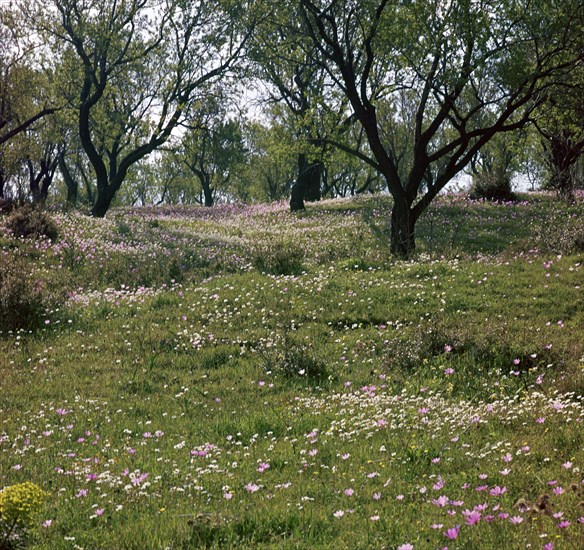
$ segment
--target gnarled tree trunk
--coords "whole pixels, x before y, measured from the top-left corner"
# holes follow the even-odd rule
[[[415,252],[415,225],[417,217],[411,209],[407,201],[403,199],[395,199],[391,214],[390,250],[393,255],[405,259],[410,257]]]
[[[99,186],[98,184],[97,193],[94,203],[91,210],[91,216],[99,218],[103,218],[109,209],[112,202],[119,187],[115,188],[111,185],[107,186]]]
[[[291,211],[297,211],[305,209],[304,201],[319,201],[321,198],[321,182],[323,170],[323,163],[319,160],[310,162],[305,154],[301,153],[298,158],[298,175],[295,183],[292,187],[290,205]]]

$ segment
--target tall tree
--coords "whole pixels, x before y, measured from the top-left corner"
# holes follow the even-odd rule
[[[248,152],[248,161],[244,169],[240,174],[237,183],[245,189],[245,193],[238,193],[241,199],[245,194],[245,198],[264,202],[279,201],[290,195],[291,189],[294,183],[296,174],[297,156],[294,145],[294,140],[287,126],[280,124],[278,117],[272,117],[268,126],[255,121],[244,126],[246,148]]]
[[[40,205],[45,205],[49,192],[58,164],[60,153],[60,144],[53,143],[49,141],[44,144],[43,149],[37,158],[29,157],[26,162],[29,175],[29,186],[32,198],[33,204]]]
[[[490,0],[447,2],[440,0],[423,2],[380,0],[298,0],[307,34],[318,50],[321,64],[337,87],[348,99],[355,117],[365,129],[371,155],[354,152],[382,175],[394,200],[391,218],[391,250],[396,256],[407,257],[415,250],[415,223],[445,185],[466,167],[476,153],[498,133],[513,131],[525,125],[546,89],[564,78],[567,72],[582,59],[572,46],[582,18],[582,2],[574,0]],[[393,119],[383,117],[405,90],[410,96],[413,116],[406,167],[398,163],[400,156],[394,141],[382,138]]]
[[[315,142],[315,128],[318,123],[319,111],[326,107],[324,100],[325,93],[326,71],[317,61],[315,47],[309,39],[298,42],[303,23],[299,16],[298,7],[291,3],[283,2],[275,6],[255,37],[252,55],[257,77],[266,84],[266,103],[271,106],[278,103],[284,107],[280,110],[271,108],[270,113],[273,117],[277,112],[286,121],[294,140],[297,168],[296,179],[291,190],[290,206],[292,211],[304,209],[304,201],[318,201],[321,197],[321,188],[324,171],[322,145]]]
[[[545,160],[551,172],[551,181],[547,182],[549,187],[557,190],[560,196],[569,202],[573,202],[576,183],[576,167],[579,160],[584,154],[584,65],[580,65],[561,86],[557,86],[550,90],[546,101],[535,115],[535,125],[541,137]]]
[[[91,214],[100,218],[105,215],[131,167],[165,143],[187,116],[193,99],[206,94],[208,89],[231,70],[240,58],[251,31],[250,19],[254,12],[250,2],[211,1],[155,0],[122,0],[111,2],[99,0],[52,0],[33,3],[36,11],[27,10],[31,21],[41,22],[39,29],[70,68],[69,75],[75,79],[77,122],[80,142],[91,164],[95,176],[97,191]]]
[[[43,87],[39,85],[39,74],[32,61],[34,53],[33,47],[26,38],[25,32],[18,12],[11,3],[0,5],[0,146],[28,129],[36,122],[46,116],[55,112],[56,108],[51,104],[49,99],[43,92]]]
[[[225,101],[220,98],[211,98],[192,109],[192,118],[194,123],[182,137],[180,146],[176,154],[181,162],[197,179],[200,185],[201,193],[201,203],[208,207],[213,206],[217,193],[226,192],[229,180],[233,178],[236,171],[241,168],[244,163],[246,154],[241,127],[238,121],[227,114],[225,107]]]
[[[0,4],[0,198],[4,198],[7,181],[17,165],[25,159],[24,146],[26,138],[22,138],[27,131],[30,135],[41,120],[57,110],[47,92],[49,88],[46,76],[42,74],[34,61],[34,45],[27,37],[20,14],[11,4]]]

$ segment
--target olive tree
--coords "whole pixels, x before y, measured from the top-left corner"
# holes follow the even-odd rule
[[[79,141],[91,165],[96,183],[96,193],[91,212],[96,217],[104,216],[132,166],[164,144],[185,119],[194,100],[207,94],[209,89],[227,76],[242,56],[244,46],[251,32],[254,11],[251,2],[242,1],[237,3],[226,0],[117,0],[109,3],[98,0],[44,0],[30,3],[22,8],[49,46],[51,52],[60,58],[62,70],[61,87],[76,115]]]
[[[30,41],[26,34],[22,19],[12,4],[0,4],[0,199],[5,196],[6,185],[11,176],[26,159],[27,142],[36,130],[40,121],[58,109],[49,93],[50,86],[46,76],[34,61],[35,52],[34,43]]]
[[[301,39],[310,38],[318,53],[318,60],[332,81],[348,100],[354,116],[365,129],[371,155],[353,151],[382,175],[394,200],[391,218],[391,252],[400,257],[408,257],[415,250],[415,223],[440,191],[469,164],[478,151],[497,134],[514,131],[524,126],[549,87],[563,80],[574,65],[581,62],[582,53],[571,46],[581,28],[583,6],[578,0],[463,0],[458,1],[336,0],[298,0],[305,31]],[[403,93],[409,95],[411,120],[407,155],[399,154],[404,142],[392,139],[391,128],[405,121],[394,107]]]

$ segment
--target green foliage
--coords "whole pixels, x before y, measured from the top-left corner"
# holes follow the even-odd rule
[[[55,308],[61,303],[62,299],[61,293],[63,289],[53,287],[41,279],[37,279],[31,271],[31,265],[23,259],[9,254],[0,262],[0,331],[6,331],[18,329],[30,329],[39,327],[46,318],[47,311]]]
[[[296,169],[297,151],[294,146],[293,138],[288,129],[278,121],[274,113],[270,126],[263,125],[257,122],[250,123],[244,128],[246,142],[248,149],[248,158],[237,185],[245,192],[239,194],[241,200],[247,199],[262,202],[278,201],[287,198],[293,183]]]
[[[40,510],[48,494],[35,484],[31,482],[25,482],[6,487],[0,493],[0,518],[7,524],[16,524],[23,526],[29,525],[33,518]]]
[[[492,201],[499,201],[506,202],[515,200],[515,195],[511,189],[510,176],[494,173],[484,172],[473,176],[473,182],[470,191],[470,197],[474,200],[478,200],[482,199]]]
[[[555,350],[545,347],[544,343],[535,341],[533,335],[522,337],[516,334],[510,338],[507,321],[492,320],[482,325],[480,330],[450,320],[448,325],[443,318],[419,322],[413,330],[401,331],[389,337],[384,343],[385,354],[383,362],[384,368],[398,377],[418,370],[421,365],[455,365],[459,370],[462,365],[469,373],[483,370],[495,374],[508,374],[512,371],[527,373],[533,370],[542,369],[551,364],[561,366],[565,359]],[[535,346],[540,350],[536,355],[532,353]]]
[[[116,230],[117,234],[123,239],[131,239],[132,237],[132,231],[131,227],[128,223],[123,220],[118,220]]]
[[[392,219],[391,252],[406,260],[415,250],[414,225],[421,214],[445,186],[464,170],[482,149],[498,136],[523,127],[528,123],[531,113],[549,87],[549,78],[562,80],[567,67],[577,68],[582,55],[578,49],[570,49],[566,44],[581,34],[580,18],[568,15],[580,5],[572,0],[562,10],[552,9],[547,1],[537,2],[538,9],[530,3],[501,1],[496,3],[454,2],[443,5],[439,2],[334,2],[323,12],[320,2],[302,0],[301,7],[303,29],[297,33],[301,41],[307,34],[324,55],[314,59],[315,65],[328,71],[340,95],[348,101],[368,140],[368,147],[359,152],[353,150],[378,171],[396,202]],[[502,199],[500,186],[505,180],[479,182],[482,193]],[[349,15],[361,23],[355,27],[347,23]],[[404,74],[412,76],[404,91]]]
[[[532,237],[532,241],[537,248],[544,252],[556,254],[571,254],[584,252],[584,220],[578,214],[568,217],[557,211],[552,211],[542,224],[535,226]]]
[[[323,382],[329,375],[326,362],[316,354],[314,346],[293,336],[290,332],[286,332],[282,338],[277,340],[276,344],[270,343],[269,345],[263,344],[259,351],[266,374],[280,376],[286,379],[299,381],[304,380],[312,382]]]
[[[11,212],[16,209],[18,205],[17,204],[16,202],[9,198],[0,198],[0,215],[4,215]]]
[[[25,205],[12,213],[9,217],[6,223],[6,227],[17,237],[29,237],[33,238],[44,237],[54,242],[59,236],[59,230],[56,224],[46,212],[40,209],[29,205]]]
[[[407,373],[418,368],[420,364],[426,363],[435,357],[444,353],[444,346],[453,341],[444,329],[434,322],[422,322],[413,331],[392,333],[384,342],[385,347],[384,368],[390,371],[400,373]]]
[[[222,77],[233,72],[242,55],[251,24],[246,13],[233,9],[230,0],[208,3],[133,1],[103,5],[97,0],[75,1],[52,0],[48,11],[36,4],[23,7],[32,25],[36,26],[33,32],[44,40],[56,65],[55,78],[70,104],[72,116],[76,121],[85,155],[90,162],[98,188],[92,210],[94,216],[103,217],[120,189],[138,163],[164,144],[178,124],[187,123],[192,127],[202,124],[195,115],[197,100],[220,94],[224,86]],[[153,199],[153,195],[143,184],[150,178],[147,171],[137,174],[131,194],[133,200]],[[231,47],[224,48],[228,39]]]
[[[0,548],[8,550],[14,547],[11,542],[11,535],[18,529],[25,529],[31,526],[32,522],[36,518],[44,503],[48,494],[35,484],[27,481],[6,487],[0,491]]]
[[[290,241],[269,240],[265,242],[254,245],[253,262],[254,267],[260,272],[275,275],[299,275],[304,269],[303,263],[305,255],[303,248],[299,245]]]

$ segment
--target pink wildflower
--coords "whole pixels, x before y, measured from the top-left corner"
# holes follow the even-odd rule
[[[500,496],[507,492],[507,488],[505,487],[494,486],[489,492],[491,496]]]
[[[513,516],[509,518],[509,522],[512,524],[517,525],[523,522],[524,520],[525,519],[521,516]]]
[[[447,538],[451,540],[455,540],[458,537],[460,529],[460,525],[458,525],[453,528],[451,528],[444,532],[443,535]]]
[[[469,513],[463,513],[464,516],[465,514],[465,523],[468,525],[473,525],[477,524],[480,520],[481,519],[481,515],[479,512],[475,511],[465,511]]]
[[[557,524],[558,528],[563,529],[569,527],[571,524],[571,522],[567,520],[564,520]]]

